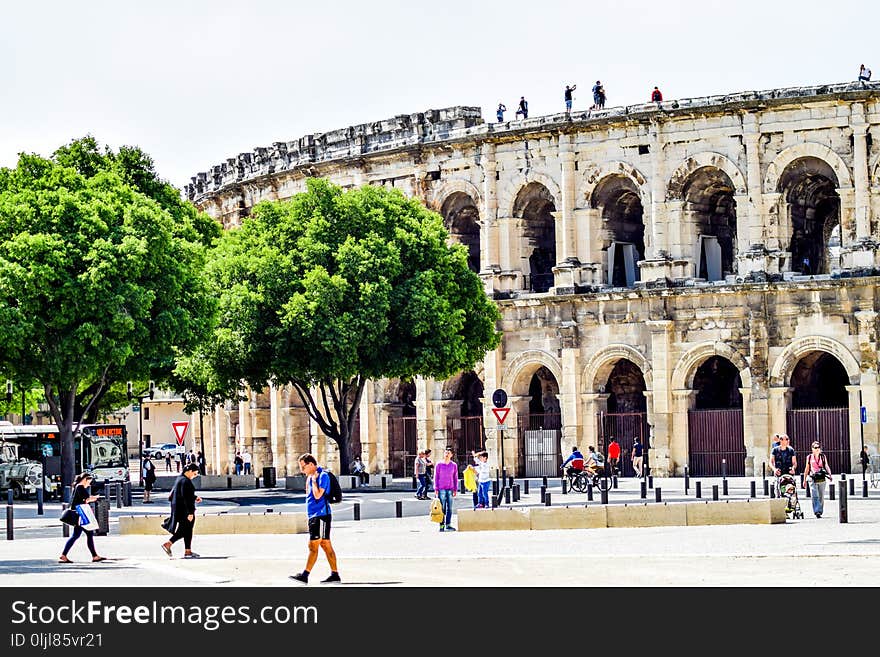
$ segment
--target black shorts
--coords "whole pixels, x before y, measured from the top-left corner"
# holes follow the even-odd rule
[[[145,480],[144,483],[145,491],[151,491],[153,486],[153,482],[149,480]]]
[[[331,514],[312,517],[308,519],[308,524],[310,541],[321,540],[321,539],[330,540],[331,521]]]

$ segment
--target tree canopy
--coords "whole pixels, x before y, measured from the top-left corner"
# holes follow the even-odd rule
[[[15,169],[0,169],[0,373],[40,382],[62,437],[62,478],[68,484],[73,476],[72,432],[75,424],[94,411],[114,381],[169,376],[179,354],[193,348],[210,333],[217,307],[204,275],[206,247],[220,231],[213,222],[181,199],[174,188],[158,179],[150,158],[137,148],[101,151],[91,136],[60,148],[50,159],[22,153]]]
[[[480,278],[468,269],[466,248],[447,244],[448,234],[439,216],[399,191],[370,186],[346,191],[324,180],[309,179],[306,191],[286,201],[260,202],[240,227],[227,231],[218,244],[208,270],[216,288],[221,291],[219,320],[212,346],[212,361],[221,378],[244,381],[259,390],[269,382],[292,385],[323,432],[339,444],[342,469],[348,465],[348,442],[363,389],[367,379],[427,377],[444,378],[470,368],[500,341],[495,327],[500,312],[484,293]]]

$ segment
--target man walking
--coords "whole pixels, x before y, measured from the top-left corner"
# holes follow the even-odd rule
[[[251,474],[252,466],[252,457],[249,451],[245,447],[242,453],[242,458],[244,470],[244,474],[247,475]]]
[[[631,451],[631,456],[633,467],[636,473],[636,478],[642,478],[642,464],[644,448],[639,437],[636,437]]]
[[[458,483],[458,465],[452,461],[453,450],[447,447],[444,453],[444,460],[435,465],[435,490],[443,508],[444,518],[441,522],[439,531],[457,531],[451,524],[454,498],[456,495]]]
[[[330,505],[325,496],[330,490],[330,477],[322,468],[318,467],[315,457],[308,452],[299,457],[299,467],[306,476],[307,510],[309,534],[308,555],[305,570],[289,578],[307,585],[310,573],[317,560],[319,547],[324,551],[331,570],[330,575],[322,583],[341,582],[337,567],[337,559],[330,540],[331,518]]]
[[[191,550],[195,518],[196,504],[202,501],[196,494],[192,479],[198,475],[198,467],[194,464],[187,464],[175,482],[170,499],[171,507],[171,525],[169,529],[173,534],[171,538],[161,546],[167,555],[171,557],[173,544],[182,538],[185,546],[184,558],[194,558],[199,556]]]
[[[519,102],[518,108],[515,114],[517,117],[522,116],[523,120],[528,118],[528,104],[523,95]]]
[[[576,89],[576,85],[566,85],[564,94],[565,106],[566,110],[565,111],[567,116],[570,116],[572,105],[572,92]]]
[[[610,475],[616,475],[619,471],[619,462],[621,451],[620,445],[613,436],[611,436],[607,451],[610,470]]]

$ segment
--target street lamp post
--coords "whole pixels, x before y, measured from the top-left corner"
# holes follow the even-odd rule
[[[143,428],[142,424],[143,420],[143,402],[147,397],[152,400],[154,397],[154,392],[155,386],[154,381],[150,380],[147,389],[135,395],[133,392],[133,384],[129,380],[127,384],[127,396],[130,402],[133,398],[138,398],[139,408],[138,412],[139,422],[139,430],[138,434],[139,450],[139,485],[143,487]]]

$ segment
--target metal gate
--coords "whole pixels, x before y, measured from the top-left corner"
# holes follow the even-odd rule
[[[743,432],[743,409],[734,409],[714,409],[690,410],[688,414],[688,438],[689,472],[690,476],[720,476],[724,473],[722,469],[722,460],[726,460],[726,475],[743,476],[745,472],[745,460],[746,456]]]
[[[822,446],[822,450],[826,455],[832,474],[850,473],[851,469],[850,434],[849,429],[849,408],[812,408],[787,410],[787,432],[791,440],[790,444],[797,451],[799,470],[803,470],[806,457],[811,453],[810,444],[816,439]]]
[[[414,415],[404,417],[390,417],[388,430],[389,438],[389,469],[394,477],[407,477],[407,469],[406,460],[416,453],[417,437],[417,419]],[[409,468],[410,475],[413,468]]]
[[[595,446],[597,450],[606,453],[607,444],[612,437],[616,438],[621,450],[620,461],[618,465],[620,475],[626,477],[635,476],[631,456],[635,438],[639,437],[641,444],[647,446],[649,431],[646,412],[613,413],[598,412],[598,428],[599,444]],[[588,446],[579,446],[583,454]]]
[[[473,462],[471,451],[482,451],[485,447],[485,435],[483,429],[483,416],[471,416],[467,417],[447,418],[447,445],[452,446],[458,466],[460,471],[469,464]]]
[[[521,415],[517,417],[519,454],[517,471],[517,476],[533,477],[552,476],[558,476],[560,472],[561,460],[560,456],[561,446],[561,414],[541,414],[539,415]]]

